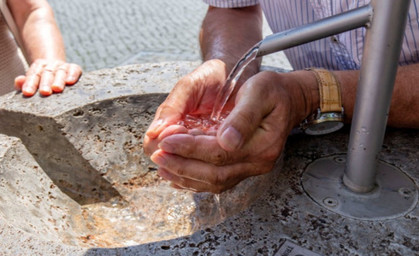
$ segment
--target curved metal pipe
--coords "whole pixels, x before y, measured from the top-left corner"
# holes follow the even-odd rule
[[[349,11],[326,18],[315,22],[294,28],[278,33],[267,36],[259,44],[259,51],[257,57],[259,57],[309,42],[347,31],[364,26],[368,25],[371,19],[373,12],[371,5],[367,5]]]

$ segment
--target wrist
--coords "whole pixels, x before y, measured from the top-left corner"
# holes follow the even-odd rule
[[[292,92],[291,97],[292,97],[291,102],[293,105],[292,109],[294,110],[292,122],[293,127],[298,127],[302,121],[306,119],[309,115],[313,113],[319,108],[320,104],[320,98],[319,89],[318,85],[317,80],[313,72],[305,70],[298,70],[286,74],[289,79],[292,79],[292,81],[286,83],[290,88],[289,90]]]
[[[316,78],[319,92],[319,106],[316,111],[311,114],[300,124],[300,128],[307,134],[312,135],[321,135],[330,133],[339,130],[343,125],[344,110],[343,108],[340,82],[332,72],[324,69],[310,68],[305,70],[312,72]]]

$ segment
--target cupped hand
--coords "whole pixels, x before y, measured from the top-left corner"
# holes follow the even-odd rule
[[[62,93],[66,85],[68,86],[76,83],[82,74],[82,70],[79,65],[58,60],[36,59],[30,66],[26,74],[15,78],[15,85],[16,89],[22,91],[23,96],[29,97],[33,96],[38,91],[43,96],[48,96],[54,93]]]
[[[269,172],[282,151],[288,136],[293,127],[305,117],[307,111],[305,97],[302,93],[298,79],[296,81],[294,75],[286,75],[269,72],[262,72],[248,80],[240,89],[235,99],[235,105],[231,112],[219,129],[216,136],[201,135],[193,136],[180,127],[171,127],[159,144],[159,149],[154,152],[151,158],[159,167],[158,173],[164,178],[170,181],[173,187],[187,189],[195,191],[207,191],[215,193],[219,193],[232,187],[247,177],[263,174]]]
[[[158,149],[157,145],[163,138],[169,135],[179,133],[187,133],[187,131],[183,126],[175,125],[188,114],[206,114],[211,113],[219,88],[223,85],[226,78],[226,68],[224,62],[217,60],[210,60],[205,62],[193,71],[178,81],[167,98],[158,108],[154,119],[147,131],[144,140],[144,150],[146,154],[151,155],[154,151]]]

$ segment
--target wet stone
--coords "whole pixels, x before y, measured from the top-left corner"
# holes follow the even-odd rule
[[[44,98],[37,95],[31,98],[23,98],[20,93],[11,93],[2,97],[0,107],[0,130],[3,153],[0,157],[0,198],[2,202],[0,209],[0,220],[14,228],[24,231],[25,235],[34,239],[77,248],[107,248],[137,245],[189,235],[198,230],[214,226],[226,218],[249,206],[268,186],[273,173],[246,180],[235,188],[220,195],[175,190],[157,175],[157,168],[142,151],[142,138],[154,115],[156,109],[176,82],[198,64],[190,62],[177,62],[129,66],[92,72],[84,75],[76,86],[66,88],[65,93]],[[0,248],[8,248],[0,244]]]
[[[76,86],[66,88],[65,93],[46,98],[35,97],[26,99],[16,92],[0,97],[0,255],[280,255],[287,250],[284,246],[292,244],[321,255],[417,255],[419,242],[418,231],[419,209],[416,205],[405,215],[390,219],[365,221],[342,216],[318,205],[306,194],[301,184],[301,178],[306,167],[318,158],[341,155],[346,152],[349,138],[349,126],[331,135],[313,137],[296,132],[289,137],[284,153],[271,173],[244,181],[237,187],[218,196],[207,193],[196,193],[174,190],[156,174],[156,166],[142,153],[142,139],[156,109],[179,78],[197,66],[195,62],[178,62],[128,66],[86,73]],[[419,134],[418,130],[388,129],[379,159],[399,168],[418,184],[419,180]]]

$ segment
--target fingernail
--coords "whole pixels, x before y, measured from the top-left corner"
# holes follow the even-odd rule
[[[175,153],[174,150],[175,150],[175,146],[172,144],[168,142],[166,141],[168,140],[165,140],[160,143],[159,143],[158,147],[162,150],[169,153]]]
[[[54,84],[51,86],[52,91],[56,93],[59,93],[63,91],[63,87],[58,86],[60,85]]]
[[[159,166],[165,166],[167,162],[167,160],[160,154],[162,153],[154,153],[150,158],[153,162]]]
[[[146,135],[153,139],[157,138],[159,135],[162,129],[161,127],[164,125],[165,121],[161,119],[160,119],[153,122],[152,123],[149,127],[146,132]]]
[[[220,143],[222,144],[221,146],[226,150],[231,151],[236,149],[240,146],[242,137],[240,133],[233,127],[228,127],[222,134],[220,137]]]
[[[77,79],[77,77],[73,75],[69,75],[71,76],[67,76],[66,81],[71,83],[72,82],[76,81]]]
[[[65,86],[65,82],[61,80],[62,81],[54,81],[54,82],[51,87],[52,91],[57,92],[61,92],[63,91]]]
[[[158,172],[158,175],[162,177],[164,179],[169,181],[173,180],[173,175],[169,173],[169,172],[162,168],[159,168],[157,174]]]
[[[50,90],[39,90],[39,93],[43,96],[50,96],[52,93],[52,91]]]
[[[50,86],[49,85],[44,83],[45,84],[40,85],[39,90],[39,92],[42,94],[40,95],[47,96],[48,96],[52,94],[52,90]]]
[[[152,122],[148,129],[148,132],[153,132],[159,128],[163,123],[164,121],[162,119],[158,119],[158,120]]]
[[[22,89],[22,93],[26,96],[32,96],[35,92],[35,88],[26,86],[25,88],[25,85]]]

